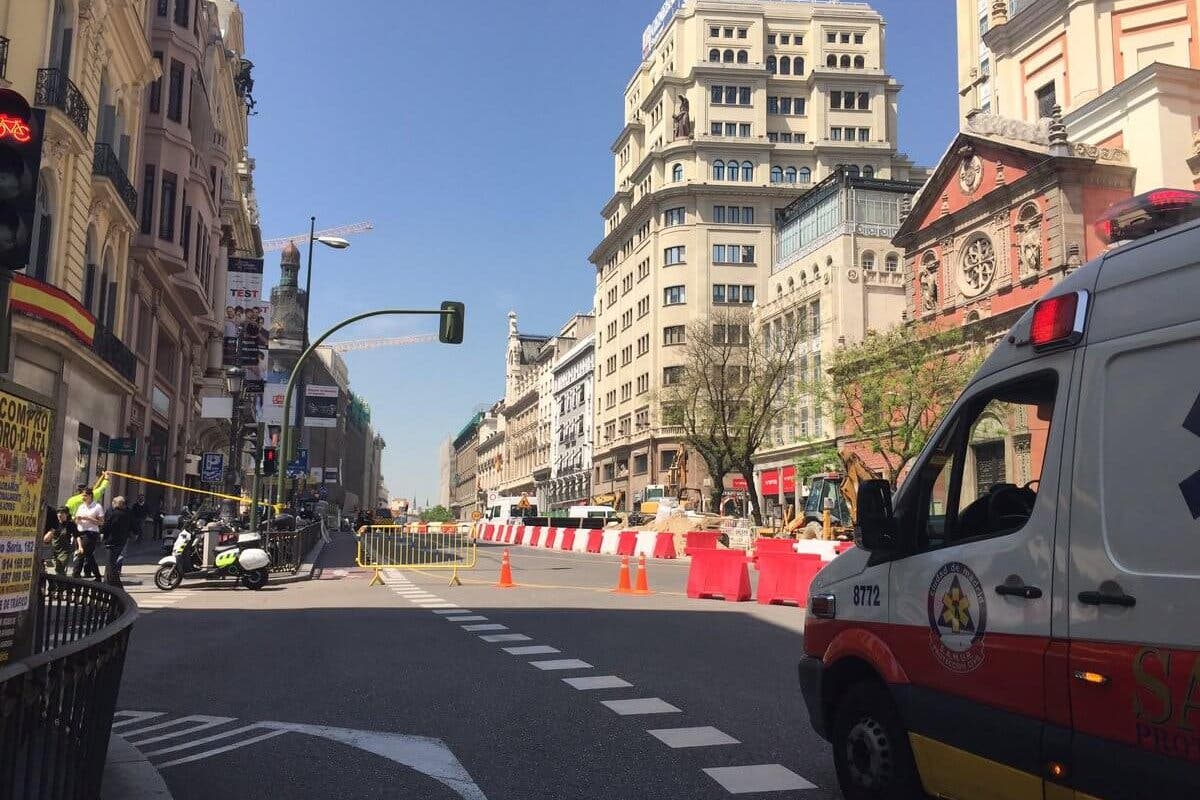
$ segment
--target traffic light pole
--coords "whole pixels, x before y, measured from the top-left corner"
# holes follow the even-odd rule
[[[447,308],[445,303],[441,309],[386,309],[367,312],[346,319],[336,324],[307,346],[293,367],[286,386],[283,405],[283,423],[281,429],[280,452],[280,460],[284,465],[292,460],[291,445],[291,401],[296,381],[302,374],[302,368],[310,355],[330,336],[345,327],[359,321],[373,317],[388,315],[437,315],[443,322],[442,328],[445,328],[445,318],[463,314],[462,304]],[[280,505],[284,496],[284,483],[287,469],[277,469],[276,478],[276,505]],[[461,342],[461,329],[457,340]]]
[[[250,531],[257,531],[259,523],[260,482],[262,467],[262,455],[265,443],[266,427],[265,423],[259,422],[257,426],[257,440],[251,496]]]

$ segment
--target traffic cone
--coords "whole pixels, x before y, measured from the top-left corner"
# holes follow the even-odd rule
[[[513,580],[508,549],[506,548],[503,553],[499,581],[495,586],[498,588],[513,588],[517,586]]]
[[[613,590],[615,593],[628,594],[634,593],[631,586],[628,555],[621,557],[618,581],[617,587]]]
[[[646,555],[643,553],[639,555],[637,570],[636,586],[633,593],[638,594],[649,594],[653,593],[649,590],[646,563]]]

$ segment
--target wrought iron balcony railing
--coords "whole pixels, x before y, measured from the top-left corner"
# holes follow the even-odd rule
[[[7,78],[6,73],[9,43],[10,41],[8,37],[0,36],[0,79]]]
[[[94,145],[93,175],[105,177],[111,182],[124,203],[131,213],[136,216],[138,198],[137,193],[121,165],[118,157],[109,144],[99,142]]]
[[[95,325],[95,331],[93,339],[93,351],[104,361],[130,382],[135,382],[137,365],[135,356],[129,348],[108,328],[97,321]]]
[[[90,108],[79,89],[62,70],[55,68],[43,68],[38,70],[35,97],[35,105],[57,108],[68,116],[85,137],[88,135]]]

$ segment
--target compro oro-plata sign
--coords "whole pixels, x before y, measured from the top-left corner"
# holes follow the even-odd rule
[[[304,411],[304,427],[313,427],[332,428],[337,426],[338,396],[338,386],[308,385],[305,390]]]
[[[34,585],[38,530],[42,522],[43,486],[54,413],[51,409],[0,390],[0,666],[31,654],[33,621],[30,609]]]

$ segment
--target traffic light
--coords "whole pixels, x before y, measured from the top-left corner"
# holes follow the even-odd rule
[[[0,268],[19,270],[25,268],[29,262],[37,194],[38,175],[40,167],[44,113],[41,109],[32,109],[20,94],[10,89],[0,89]]]
[[[274,446],[268,446],[263,448],[262,463],[262,475],[267,476],[272,476],[278,474],[278,448]]]
[[[440,343],[459,344],[463,341],[465,310],[465,306],[462,302],[452,301],[442,301],[441,306],[442,313],[440,317],[439,336]]]

